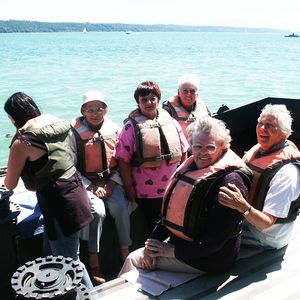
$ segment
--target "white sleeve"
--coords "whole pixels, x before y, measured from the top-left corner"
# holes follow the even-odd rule
[[[291,202],[297,199],[300,193],[300,172],[299,168],[292,164],[287,164],[280,169],[275,175],[272,179],[270,183],[270,187],[266,197],[264,205],[263,210],[264,211],[274,216],[279,218],[283,218],[287,217],[290,207]]]

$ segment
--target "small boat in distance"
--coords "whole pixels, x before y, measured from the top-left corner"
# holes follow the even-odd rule
[[[125,33],[128,35],[132,33],[132,31],[126,31]]]
[[[300,36],[300,35],[294,34],[296,33],[293,33],[289,35],[285,35],[285,37],[295,38],[299,38]]]
[[[86,26],[83,30],[83,33],[87,33],[87,31]]]

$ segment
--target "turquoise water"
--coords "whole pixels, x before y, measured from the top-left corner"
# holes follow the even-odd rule
[[[127,35],[123,32],[103,33],[89,33],[85,34],[81,33],[39,33],[17,34],[0,34],[0,96],[1,106],[10,95],[17,91],[23,91],[32,96],[44,112],[51,113],[66,119],[70,119],[78,115],[83,93],[91,89],[101,90],[110,106],[109,116],[120,125],[127,114],[136,105],[132,95],[138,83],[144,80],[155,80],[162,89],[163,101],[176,93],[178,76],[192,72],[199,74],[201,81],[200,96],[214,113],[223,102],[231,108],[270,96],[293,98],[300,98],[300,39],[285,38],[279,34],[229,33],[134,33]],[[10,139],[5,137],[7,133],[14,134],[14,129],[1,108],[0,113],[0,167],[6,164]]]

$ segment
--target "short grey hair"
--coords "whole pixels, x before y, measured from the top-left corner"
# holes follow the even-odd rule
[[[273,116],[277,121],[279,129],[285,134],[287,139],[292,133],[292,123],[293,119],[292,119],[290,111],[288,110],[284,104],[277,104],[273,105],[271,104],[267,104],[262,110],[260,115],[258,119],[258,122],[260,122],[263,116]]]
[[[198,91],[200,84],[200,80],[198,75],[194,74],[186,74],[179,77],[178,82],[178,88],[179,90],[182,86],[183,85],[189,83],[187,84],[191,84],[195,86]]]
[[[231,140],[230,131],[226,126],[226,124],[221,120],[212,117],[208,115],[202,115],[202,116],[198,118],[192,123],[187,127],[188,137],[190,144],[192,145],[194,135],[201,133],[212,136],[216,139],[217,143],[222,144],[222,145],[225,149],[229,149]]]

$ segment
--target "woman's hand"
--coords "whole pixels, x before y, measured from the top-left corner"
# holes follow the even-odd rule
[[[111,196],[111,195],[116,184],[114,181],[110,180],[104,185],[103,189],[104,188],[106,194],[106,198],[110,196]]]
[[[128,185],[124,185],[124,189],[126,194],[127,199],[129,202],[133,202],[136,201],[136,192],[134,186],[132,185],[126,186]]]
[[[219,203],[230,208],[234,209],[238,211],[242,214],[248,210],[249,210],[250,206],[250,205],[244,198],[240,190],[233,184],[228,183],[230,184],[228,184],[229,188],[228,188],[224,186],[220,188],[218,195],[218,199]]]
[[[155,257],[151,257],[150,255],[151,251],[146,248],[144,248],[143,252],[140,258],[138,263],[138,267],[148,270],[153,270],[156,268],[157,262],[157,258]]]
[[[161,242],[155,239],[147,239],[145,243],[145,249],[149,250],[150,251],[149,253],[150,257],[154,258],[157,257],[164,257],[175,258],[175,247],[171,244],[163,242]]]
[[[91,191],[93,194],[99,198],[104,199],[110,196],[112,192],[110,187],[105,184],[105,185],[98,183],[92,183],[88,186],[87,190]]]
[[[118,160],[119,169],[120,173],[124,186],[123,185],[126,194],[127,200],[130,202],[134,202],[136,199],[136,192],[135,188],[133,184],[132,172],[132,168],[130,164],[131,163],[126,162],[122,160]]]
[[[247,214],[246,218],[250,223],[258,228],[263,229],[269,228],[271,226],[276,222],[276,217],[266,212],[257,210],[253,207],[245,200],[240,191],[234,184],[229,184],[229,188],[221,187],[218,195],[218,199],[219,203],[223,205],[239,211],[242,215],[243,214],[251,209],[251,213]]]

